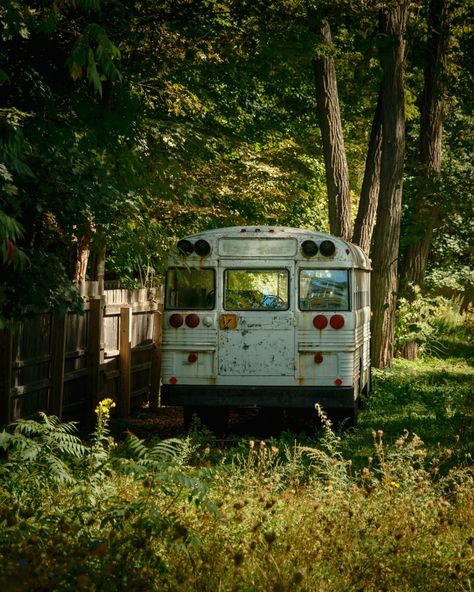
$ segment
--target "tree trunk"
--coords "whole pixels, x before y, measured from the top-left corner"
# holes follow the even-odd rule
[[[413,210],[413,222],[408,234],[415,239],[407,246],[403,263],[402,288],[405,295],[409,300],[414,298],[413,285],[423,286],[432,240],[432,236],[440,215],[440,209],[437,186],[441,168],[442,139],[445,110],[444,94],[445,88],[444,76],[446,69],[449,41],[449,14],[446,0],[431,0],[428,19],[429,37],[425,58],[424,85],[421,109],[420,138],[420,150],[416,199]],[[418,344],[407,343],[401,353],[404,358],[415,360],[418,354]]]
[[[445,114],[444,94],[445,90],[445,75],[449,42],[449,14],[446,0],[431,0],[428,21],[430,35],[427,47],[425,59],[424,85],[421,108],[419,176],[417,186],[416,204],[414,208],[413,225],[410,235],[417,238],[408,247],[405,253],[403,275],[406,282],[411,282],[420,286],[423,284],[431,245],[433,231],[438,221],[440,210],[437,200],[437,183],[441,169],[441,157],[443,126]]]
[[[328,22],[319,18],[316,14],[310,14],[310,27],[319,38],[321,42],[320,54],[313,62],[319,123],[321,129],[328,198],[329,225],[332,234],[350,240],[352,234],[350,212],[349,177],[347,164],[338,96],[337,81],[334,59],[331,54],[333,46],[330,27]]]
[[[75,284],[79,284],[85,281],[86,277],[88,263],[90,252],[90,235],[86,234],[83,234],[80,239],[78,243],[77,256],[76,260],[75,271],[73,281]]]
[[[379,200],[374,234],[372,290],[372,364],[378,368],[383,368],[391,365],[393,354],[399,242],[403,179],[403,165],[405,148],[404,84],[403,80],[405,53],[405,43],[404,36],[408,13],[407,4],[403,3],[381,10],[381,30],[386,40],[382,62],[383,69],[382,92],[382,146]]]
[[[376,109],[373,120],[369,142],[361,193],[352,242],[360,246],[364,252],[369,255],[373,231],[375,226],[380,182],[380,171],[382,140],[382,89],[380,89]]]

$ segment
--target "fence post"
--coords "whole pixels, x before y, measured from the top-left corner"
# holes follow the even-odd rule
[[[129,306],[120,307],[120,324],[119,347],[120,373],[120,383],[118,407],[119,414],[125,416],[129,415],[131,410],[131,341],[132,319],[132,308]]]
[[[151,371],[150,407],[155,408],[160,405],[159,396],[160,392],[161,370],[162,344],[162,322],[164,305],[160,302],[158,305],[158,309],[155,313],[154,318],[154,334],[153,336],[154,348]]]
[[[102,338],[104,317],[103,313],[104,301],[102,297],[92,297],[89,302],[88,339],[88,348],[89,394],[88,399],[91,407],[90,412],[92,415],[92,411],[96,406],[100,397],[100,371],[103,358]]]
[[[67,312],[54,314],[52,318],[51,349],[50,382],[50,389],[49,412],[61,419],[62,419],[63,409],[63,402],[66,344]]]
[[[12,368],[12,353],[13,345],[12,334],[10,330],[5,328],[0,331],[0,424],[6,424],[10,422],[11,418],[10,398],[11,390]]]

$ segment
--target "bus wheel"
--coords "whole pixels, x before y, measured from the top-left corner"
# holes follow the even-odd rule
[[[358,415],[358,403],[356,400],[352,408],[348,408],[341,410],[333,411],[328,415],[335,429],[341,429],[345,430],[351,428],[356,427],[357,423]]]
[[[185,431],[206,428],[216,434],[222,434],[226,432],[228,428],[229,418],[229,411],[227,407],[184,407],[184,427]]]
[[[367,402],[368,402],[371,389],[371,368],[369,368],[369,373],[368,375],[367,382],[363,388],[360,388],[359,401],[359,408],[363,409],[367,406]]]

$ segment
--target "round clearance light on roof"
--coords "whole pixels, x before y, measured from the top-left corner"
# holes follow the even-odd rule
[[[198,315],[193,313],[188,315],[187,315],[185,320],[186,324],[189,328],[193,328],[197,327],[200,323],[200,319]]]
[[[315,328],[321,330],[325,328],[328,324],[328,320],[326,316],[322,315],[316,315],[313,320],[313,324]]]
[[[204,257],[210,254],[211,248],[210,244],[205,240],[204,239],[200,239],[195,243],[195,247],[194,247],[196,252],[200,257]]]
[[[330,320],[330,324],[333,329],[341,329],[344,325],[345,321],[343,316],[338,314],[332,316]]]
[[[323,256],[328,257],[329,257],[333,256],[336,250],[335,244],[332,241],[328,240],[324,240],[320,245],[320,252]]]
[[[169,323],[173,328],[177,328],[181,327],[184,321],[182,315],[177,313],[171,315],[169,319]]]
[[[192,243],[189,240],[185,239],[180,239],[182,240],[178,241],[177,246],[179,253],[183,255],[189,255],[193,252],[194,248]]]
[[[307,257],[312,257],[316,255],[318,251],[318,247],[316,243],[314,241],[310,240],[306,240],[302,243],[301,247],[302,253]]]

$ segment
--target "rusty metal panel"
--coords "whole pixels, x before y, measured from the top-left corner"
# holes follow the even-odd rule
[[[247,312],[237,315],[237,327],[234,331],[220,330],[218,338],[218,374],[222,376],[255,376],[274,377],[276,382],[280,376],[294,376],[295,370],[294,356],[295,356],[293,313],[289,312],[283,312],[279,314],[270,314],[266,312]]]

